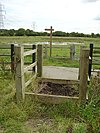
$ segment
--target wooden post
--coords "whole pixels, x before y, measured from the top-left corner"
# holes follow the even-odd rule
[[[48,51],[47,53],[48,48],[47,50],[47,44],[43,45],[45,46],[45,53],[44,57],[47,58],[48,54],[47,55]]]
[[[24,53],[23,55],[24,51],[24,47],[20,45],[15,45],[15,56],[16,64],[15,79],[16,93],[17,102],[19,102],[23,100],[24,100],[25,95],[25,91],[24,88],[25,90],[24,83]]]
[[[32,62],[33,64],[36,60],[36,53],[33,53],[32,56]],[[32,48],[33,50],[36,49],[36,45],[32,45]],[[36,71],[36,67],[34,65],[33,70],[34,73]]]
[[[37,75],[38,77],[42,77],[42,73],[43,59],[43,54],[42,50],[43,52],[43,47],[40,43],[37,47]]]
[[[79,93],[79,97],[80,103],[84,103],[86,101],[87,97],[87,92],[88,78],[88,72],[89,58],[89,49],[84,49],[86,48],[82,49],[80,57],[80,78]]]
[[[14,44],[11,44],[11,71],[13,74],[14,70]]]
[[[80,56],[81,58],[82,49],[87,47],[84,45],[82,46],[80,46]],[[78,80],[80,80],[80,65],[79,66],[79,71]],[[80,60],[79,59],[79,64],[80,64]]]
[[[75,45],[74,44],[70,46],[70,59],[73,60],[75,59]]]
[[[54,30],[51,25],[50,29],[45,29],[46,31],[50,31],[50,58],[52,55],[52,31],[54,31]]]
[[[91,73],[92,65],[92,61],[93,49],[93,44],[90,44],[90,48],[89,61],[89,66],[88,71],[89,79],[91,77]]]

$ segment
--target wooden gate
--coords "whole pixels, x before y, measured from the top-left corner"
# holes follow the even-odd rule
[[[15,74],[15,81],[16,91],[16,95],[17,101],[20,101],[24,99],[25,95],[25,88],[31,83],[33,78],[36,78],[37,74],[40,78],[42,74],[42,45],[38,45],[36,49],[36,45],[33,46],[34,49],[29,51],[24,52],[24,45],[21,45],[17,44],[13,47],[15,48],[14,52],[15,50],[15,56],[14,54],[16,67]],[[27,55],[32,55],[33,53],[32,63],[29,65],[25,67],[24,62],[24,57],[29,56]],[[31,78],[26,82],[25,81],[25,76],[24,74],[29,70],[31,69],[33,70],[33,74]],[[38,62],[37,60],[38,57]],[[37,59],[36,57],[37,55]]]

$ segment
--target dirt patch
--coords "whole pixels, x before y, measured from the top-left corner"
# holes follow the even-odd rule
[[[49,82],[42,82],[44,83],[39,83],[39,89],[40,87],[39,93],[42,94],[58,95],[65,96],[79,96],[79,91],[72,86],[67,85],[65,84],[61,84]]]

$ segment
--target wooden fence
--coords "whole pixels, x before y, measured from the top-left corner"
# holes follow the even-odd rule
[[[0,45],[0,57],[2,57],[2,59],[0,59],[0,64],[4,66],[4,65],[9,65],[10,64],[11,65],[11,71],[13,72],[14,71],[14,44],[11,44],[11,45]],[[5,69],[5,70],[9,70],[9,69]],[[3,59],[3,56],[5,59]],[[8,59],[9,58],[9,59]],[[6,59],[6,60],[5,60]]]
[[[15,45],[15,52],[16,68],[15,78],[16,88],[16,94],[17,102],[18,102],[25,99],[25,94],[27,95],[31,95],[44,98],[44,99],[49,98],[49,100],[52,99],[57,99],[62,101],[62,99],[66,100],[68,99],[72,99],[76,100],[74,99],[80,100],[80,103],[86,100],[87,96],[87,92],[88,78],[88,71],[89,55],[89,49],[82,49],[80,59],[81,60],[80,63],[80,77],[79,94],[79,98],[77,97],[71,97],[73,98],[66,96],[57,96],[42,94],[38,94],[27,92],[25,92],[25,88],[33,81],[31,80],[37,76],[42,77],[42,56],[43,58],[42,53],[42,45],[37,45],[37,49],[34,45],[35,50],[34,48],[33,50],[24,52],[24,46],[22,45]],[[34,62],[30,65],[26,67],[24,67],[24,57],[30,55],[31,55],[34,54]],[[29,79],[26,83],[25,80],[24,74],[31,68],[35,68],[32,70],[35,70],[33,75],[31,79]],[[37,54],[37,62],[36,59],[36,52]]]
[[[91,72],[95,70],[92,69],[94,69],[94,65],[95,65],[99,66],[98,68],[100,69],[100,50],[100,46],[97,47],[92,44],[90,44],[90,53],[89,57],[90,61],[89,60],[89,65],[88,74],[90,78],[91,76]]]
[[[36,45],[33,45],[33,48],[35,49],[28,51],[24,52],[24,46],[22,45],[15,45],[15,61],[16,65],[15,78],[16,94],[17,101],[19,101],[25,98],[25,88],[32,82],[33,78],[36,78],[36,76],[41,76],[42,74],[42,45],[38,45],[36,49]],[[24,62],[24,57],[28,56],[29,55],[33,55],[33,60],[32,64],[29,65],[25,67]],[[27,72],[28,72],[29,69],[33,69],[34,72],[31,78],[26,82],[25,81],[25,75],[23,75]],[[36,53],[37,55],[37,61],[36,58]]]
[[[79,59],[79,53],[80,45],[70,44],[71,45],[66,45],[60,44],[58,45],[54,44],[56,45],[52,45],[52,53],[50,57],[50,46],[46,44],[42,46],[45,46],[43,48],[44,58],[52,57],[53,58],[60,58],[58,59],[63,58],[72,60],[76,60]]]
[[[25,47],[24,45],[20,45],[16,44],[17,45],[11,46],[13,47],[11,51],[11,58],[12,68],[14,67],[13,64],[16,65],[15,76],[16,91],[16,95],[17,101],[19,101],[25,98],[25,94],[30,94],[35,95],[32,93],[25,92],[25,88],[33,81],[31,80],[37,76],[41,77],[42,75],[42,64],[43,60],[42,59],[43,55],[42,49],[43,51],[43,45],[34,45],[32,46],[32,50],[28,51],[25,51]],[[94,53],[96,53],[95,55],[91,54],[91,50],[84,48],[82,48],[80,55],[80,71],[79,88],[79,98],[80,102],[85,101],[88,96],[87,94],[88,90],[87,91],[88,79],[88,73],[89,57],[89,52],[92,60],[93,56],[98,57],[99,57],[99,47],[94,47]],[[32,77],[26,82],[25,81],[25,73],[32,68],[33,73]],[[31,55],[32,59],[32,63],[26,67],[24,57]],[[69,97],[63,97],[66,99]],[[93,54],[93,50],[92,48],[92,52]],[[90,46],[92,46],[91,44]],[[51,95],[50,97],[52,97]]]
[[[15,71],[15,62],[14,57],[15,53],[14,48],[16,44],[9,44],[11,45],[7,44],[9,45],[0,45],[0,55],[1,59],[0,57],[0,62],[1,68],[3,64],[5,68],[5,71],[10,71],[10,69],[12,73],[13,72]],[[29,50],[34,49],[35,45],[34,44],[30,44],[28,45],[24,45],[24,49]],[[26,60],[24,64],[28,65],[26,64],[32,64],[30,63],[34,62],[35,57],[34,53],[33,53],[30,59],[31,60],[27,62]],[[7,66],[9,67],[6,67]]]

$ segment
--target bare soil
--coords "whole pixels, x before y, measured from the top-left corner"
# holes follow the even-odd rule
[[[79,91],[72,86],[71,85],[61,84],[49,82],[44,82],[39,84],[40,89],[39,93],[42,94],[59,95],[64,96],[79,96]]]

